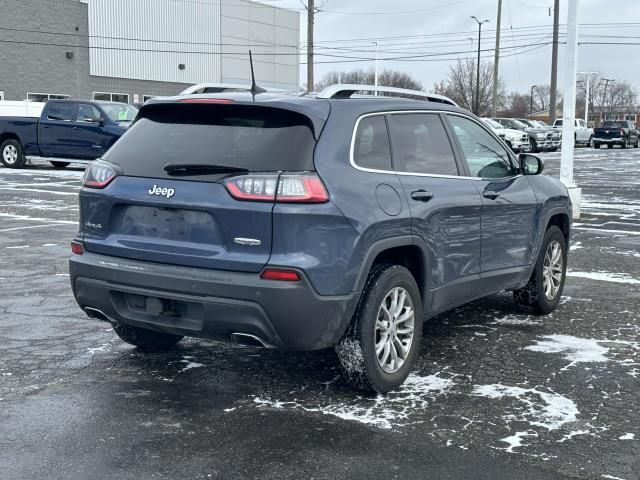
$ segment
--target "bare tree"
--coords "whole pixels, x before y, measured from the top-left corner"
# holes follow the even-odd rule
[[[551,91],[550,85],[542,85],[540,86],[536,86],[533,90],[533,111],[539,111],[550,109]],[[557,106],[561,103],[562,99],[560,97],[559,93],[557,93]]]
[[[462,107],[469,110],[473,110],[475,102],[476,80],[476,61],[472,59],[458,59],[457,63],[449,67],[449,70],[447,79],[434,85],[434,92],[448,96]],[[493,72],[493,62],[482,62],[480,66],[479,99],[478,103],[479,107],[478,115],[487,115],[491,112],[492,102]],[[506,92],[503,80],[499,78],[497,103],[499,111],[504,108],[506,99]]]
[[[316,90],[318,91],[330,85],[341,83],[348,83],[370,85],[375,84],[375,69],[371,68],[367,70],[357,69],[345,72],[341,72],[335,71],[325,74],[322,78],[316,85]],[[379,72],[378,79],[379,86],[386,86],[418,90],[422,90],[422,86],[420,82],[414,79],[407,73],[395,70],[384,69]]]
[[[512,92],[507,95],[505,108],[499,111],[499,116],[521,118],[526,117],[529,112],[530,106],[530,100],[529,95],[516,92]]]
[[[634,108],[638,94],[636,88],[626,81],[607,81],[599,75],[594,75],[590,77],[589,105],[590,113],[596,110],[602,114],[613,113],[627,113]],[[578,84],[578,97],[577,104],[583,112],[586,90],[586,86],[584,81]]]

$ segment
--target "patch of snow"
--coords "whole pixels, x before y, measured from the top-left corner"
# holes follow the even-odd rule
[[[530,425],[543,427],[549,430],[554,430],[569,422],[574,422],[579,412],[575,403],[570,399],[559,394],[540,391],[535,388],[528,389],[500,384],[492,384],[488,385],[475,385],[473,395],[494,399],[509,398],[516,398],[522,405],[521,414]]]
[[[601,475],[601,478],[616,480],[625,480],[624,478],[610,475],[606,474],[605,475]]]
[[[513,449],[522,446],[522,438],[527,436],[531,436],[536,437],[539,435],[534,431],[520,431],[522,432],[517,432],[513,435],[502,439],[500,441],[510,444],[506,449],[506,451],[513,454]]]
[[[574,242],[570,247],[570,251],[574,251],[578,249],[583,248],[581,242]]]
[[[508,315],[501,318],[496,318],[490,323],[493,324],[512,326],[540,326],[543,324],[541,320],[536,320],[530,316],[520,316]]]
[[[321,397],[316,401],[309,401],[301,402],[296,399],[284,401],[261,396],[254,397],[253,402],[262,407],[281,409],[299,410],[324,414],[385,429],[390,429],[410,422],[409,418],[413,412],[418,412],[425,409],[437,396],[447,393],[454,385],[453,380],[435,375],[422,376],[411,374],[399,389],[384,395],[379,395],[372,399],[354,398],[345,402],[335,403],[329,398]]]
[[[542,337],[546,340],[537,340],[537,344],[524,347],[525,350],[547,353],[564,353],[563,358],[572,362],[562,369],[564,370],[578,363],[593,363],[606,362],[609,360],[606,355],[609,351],[609,349],[600,345],[599,340],[582,338],[566,335],[550,335]]]
[[[191,369],[203,367],[206,365],[200,363],[194,362],[189,361],[191,360],[185,359],[184,360],[180,360],[180,362],[187,364],[185,366],[179,373],[181,373]]]
[[[631,433],[627,433],[617,438],[620,440],[634,440],[635,438],[635,434]]]
[[[18,246],[10,246],[4,247],[7,249],[20,249],[29,248],[29,245],[20,245]]]
[[[634,278],[630,275],[625,273],[602,272],[589,272],[571,271],[567,271],[567,276],[572,277],[586,278],[599,281],[603,281],[615,283],[636,284],[640,284],[640,280]]]

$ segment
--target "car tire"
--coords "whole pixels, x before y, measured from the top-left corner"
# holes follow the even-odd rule
[[[587,142],[586,146],[591,147],[595,146],[594,145],[593,136],[592,134],[589,138],[588,142]]]
[[[513,291],[514,301],[527,312],[537,314],[550,314],[556,307],[561,297],[566,277],[567,260],[566,247],[566,240],[561,230],[553,224],[546,231],[533,272],[527,284],[522,288]]]
[[[349,384],[356,389],[368,392],[386,393],[400,386],[409,375],[419,351],[422,328],[422,299],[416,281],[408,269],[398,265],[383,264],[375,266],[369,275],[358,306],[351,324],[340,342],[335,348],[343,375]]]
[[[26,163],[26,158],[23,152],[22,145],[17,139],[10,138],[5,140],[0,147],[0,160],[5,167],[10,168],[22,168]]]
[[[58,168],[60,169],[65,168],[71,163],[69,162],[51,161],[50,163],[52,164],[54,168]]]
[[[118,336],[125,342],[147,351],[162,351],[170,349],[178,343],[184,337],[182,336],[159,332],[153,330],[145,329],[128,325],[121,323],[117,323],[113,325],[113,329]]]
[[[596,149],[600,149],[601,145],[602,144],[594,142],[593,144],[593,148]]]
[[[606,144],[608,149],[612,148],[612,144],[610,143],[608,143]]]
[[[626,149],[628,145],[627,139],[625,139],[620,145],[620,146],[622,149]]]

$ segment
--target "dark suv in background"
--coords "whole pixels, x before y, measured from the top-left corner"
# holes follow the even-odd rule
[[[70,263],[71,284],[78,304],[91,317],[110,322],[122,340],[145,349],[169,348],[185,336],[209,338],[246,345],[293,350],[312,350],[334,347],[346,378],[354,387],[386,393],[406,379],[418,354],[423,320],[467,302],[503,290],[513,291],[516,302],[533,313],[550,313],[558,304],[565,278],[571,207],[565,187],[553,178],[541,176],[542,162],[533,155],[516,156],[477,118],[443,97],[410,91],[408,95],[425,97],[425,101],[379,96],[351,97],[370,86],[333,86],[314,96],[293,96],[242,92],[154,99],[145,104],[128,132],[99,160],[88,166],[80,196],[80,229],[73,242]],[[397,95],[407,91],[379,88]]]

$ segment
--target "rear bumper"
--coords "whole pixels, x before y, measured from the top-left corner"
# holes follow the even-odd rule
[[[595,137],[594,136],[593,141],[599,143],[623,143],[625,139],[621,137],[611,138]]]
[[[79,307],[97,309],[113,321],[163,332],[229,342],[234,332],[257,337],[267,347],[291,350],[314,350],[333,346],[340,340],[355,310],[359,296],[355,293],[347,296],[318,296],[303,273],[301,282],[286,282],[263,280],[258,274],[233,272],[142,262],[85,252],[70,258],[69,267],[72,288]]]

